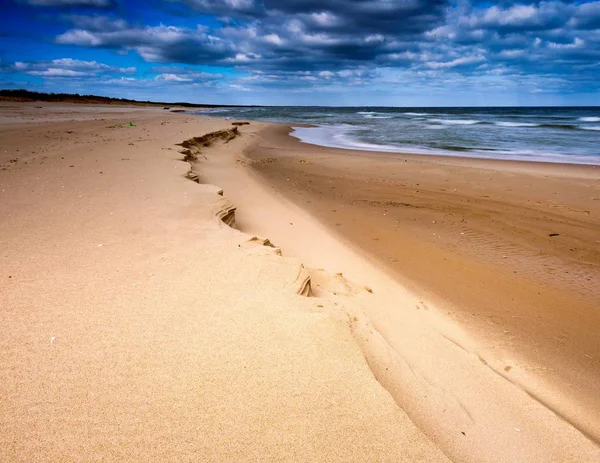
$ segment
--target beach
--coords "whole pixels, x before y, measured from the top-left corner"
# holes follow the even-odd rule
[[[515,370],[533,374],[579,403],[580,411],[571,413],[598,436],[597,423],[593,424],[600,411],[595,383],[600,372],[598,328],[600,299],[600,240],[600,170],[595,166],[588,166],[374,153],[327,149],[299,142],[288,135],[289,127],[269,128],[263,139],[249,153],[255,170],[281,193],[295,201],[363,253],[375,258],[378,264],[390,271],[405,285],[432,299],[454,320],[474,334],[492,355],[511,353],[517,364],[498,365],[498,372],[509,379],[520,382]],[[549,405],[557,401],[553,394],[540,392],[538,398]],[[274,151],[280,154],[270,162],[260,162]],[[555,404],[568,416],[568,404]]]
[[[598,330],[600,183],[599,168],[348,151],[305,144],[289,136],[289,126],[257,122],[234,126],[231,121],[154,109],[96,105],[0,104],[0,314],[1,320],[0,461],[594,461],[600,458],[600,406],[595,387],[600,370]]]

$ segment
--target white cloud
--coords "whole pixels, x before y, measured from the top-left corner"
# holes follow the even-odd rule
[[[454,60],[443,62],[429,62],[425,63],[425,66],[431,69],[447,69],[456,67],[466,65],[484,62],[486,58],[480,55],[478,56],[468,56],[454,59]]]
[[[182,76],[177,75],[177,74],[168,73],[164,73],[159,75],[154,79],[161,81],[170,82],[193,82],[193,79],[188,77]]]
[[[571,49],[581,48],[581,47],[585,46],[585,41],[577,37],[576,37],[573,43],[568,43],[566,44],[551,42],[548,44],[548,48],[560,50]]]
[[[131,74],[137,71],[135,67],[122,68],[110,66],[106,64],[95,61],[87,61],[69,58],[61,58],[48,61],[41,61],[25,62],[19,61],[14,63],[12,67],[13,71],[20,72],[35,76],[52,77],[79,77],[113,73],[122,73]]]
[[[283,45],[284,42],[280,36],[276,34],[269,34],[264,37],[264,41],[278,46]]]
[[[506,50],[503,50],[500,54],[501,56],[509,58],[517,58],[521,57],[526,54],[526,50],[520,49],[510,49]]]
[[[42,71],[28,71],[27,74],[36,76],[55,77],[76,77],[87,76],[91,74],[89,73],[83,72],[66,69],[53,68],[49,68]]]
[[[83,46],[98,46],[102,44],[101,39],[91,32],[84,30],[77,29],[68,31],[60,35],[56,38],[56,42],[60,44],[73,44]]]

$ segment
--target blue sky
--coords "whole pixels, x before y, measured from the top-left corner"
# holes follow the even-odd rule
[[[536,1],[532,2],[460,0],[221,0],[0,0],[0,88],[21,88],[53,92],[88,93],[127,98],[204,103],[300,105],[481,106],[504,105],[600,105],[600,1]]]

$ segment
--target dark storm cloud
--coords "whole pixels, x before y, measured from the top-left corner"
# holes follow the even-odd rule
[[[134,49],[148,61],[194,64],[262,65],[271,68],[289,69],[343,67],[374,60],[384,55],[414,48],[413,43],[427,30],[441,24],[444,12],[444,1],[425,2],[418,0],[339,1],[333,0],[318,2],[303,0],[284,2],[255,2],[251,0],[229,0],[217,2],[210,0],[193,0],[186,3],[200,12],[217,14],[226,13],[237,22],[225,22],[223,27],[214,30],[161,26],[132,27],[117,19],[107,24],[106,17],[74,18],[76,27],[57,37],[57,43],[109,48]]]
[[[466,76],[519,76],[524,72],[566,79],[576,76],[589,80],[597,77],[600,45],[600,2],[541,1],[533,2],[486,2],[458,0],[454,2],[410,0],[295,0],[285,1],[263,0],[171,0],[168,4],[186,4],[189,22],[184,26],[132,24],[126,20],[104,15],[71,17],[74,27],[55,38],[57,43],[135,52],[148,62],[214,65],[233,67],[247,73],[246,84],[290,86],[293,82],[349,82],[362,83],[377,79],[379,74],[364,71],[368,69],[401,69],[419,73],[454,73]],[[217,24],[210,27],[194,25],[194,18],[200,13],[216,16]],[[169,79],[182,82],[189,77],[176,73],[166,73]]]
[[[235,18],[274,18],[282,19],[288,16],[301,17],[310,29],[331,31],[386,32],[396,35],[406,31],[421,32],[441,19],[448,2],[444,0],[337,0],[291,0],[287,1],[273,0],[227,0],[223,1],[207,0],[183,0],[191,9],[210,14],[218,14]]]

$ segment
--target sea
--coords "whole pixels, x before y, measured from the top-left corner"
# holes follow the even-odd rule
[[[448,107],[302,107],[233,107],[204,110],[197,113],[224,118],[290,123],[294,128],[292,135],[303,142],[329,147],[362,150],[430,155],[448,155],[466,157],[600,165],[600,107],[472,107],[468,108]]]

